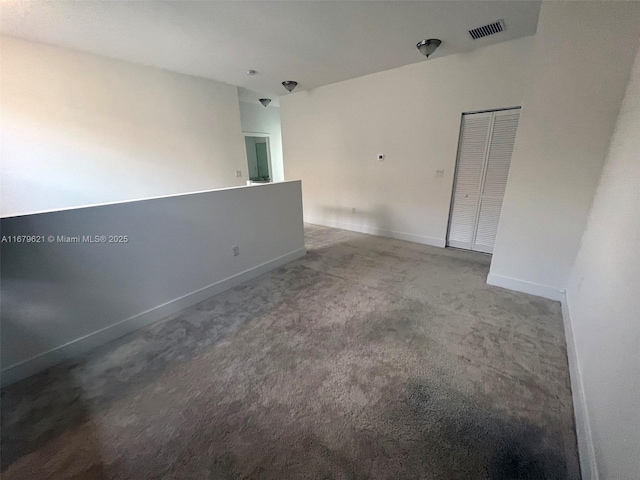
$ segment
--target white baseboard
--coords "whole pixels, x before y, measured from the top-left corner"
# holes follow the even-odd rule
[[[373,227],[323,219],[316,217],[305,216],[303,220],[307,223],[341,229],[362,233],[369,234],[407,241],[444,248],[445,246],[445,238],[430,237],[408,233],[382,229]]]
[[[596,461],[595,452],[591,430],[586,399],[579,361],[573,332],[568,296],[565,292],[561,301],[569,367],[573,402],[574,408],[574,415],[581,471],[583,480],[599,480],[599,476]]]
[[[306,248],[301,248],[217,282],[131,317],[60,346],[3,369],[1,373],[1,382],[3,387],[28,377],[68,359],[75,357],[100,346],[196,304],[208,298],[256,277],[306,255]]]
[[[529,294],[542,297],[553,300],[560,301],[564,300],[564,290],[552,287],[503,276],[490,273],[487,278],[487,284]]]

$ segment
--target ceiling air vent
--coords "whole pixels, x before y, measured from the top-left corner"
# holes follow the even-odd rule
[[[504,21],[502,20],[497,20],[497,21],[487,25],[479,27],[469,30],[469,34],[472,39],[477,39],[481,38],[501,32],[505,30]]]

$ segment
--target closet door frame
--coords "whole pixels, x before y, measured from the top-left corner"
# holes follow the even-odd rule
[[[453,180],[447,228],[445,246],[448,247],[466,249],[480,253],[491,254],[490,252],[485,252],[481,250],[474,250],[474,245],[476,240],[482,195],[485,182],[488,165],[488,157],[490,153],[491,139],[492,139],[496,113],[511,110],[521,110],[520,106],[511,107],[489,110],[485,110],[469,112],[464,112],[461,114],[460,121],[454,178]],[[485,147],[483,164],[476,205],[476,209],[473,233],[470,242],[468,246],[456,245],[452,245],[449,239],[455,198],[457,185],[460,154],[462,136],[464,124],[464,119],[465,115],[481,114],[483,113],[491,113],[491,119],[488,131]]]

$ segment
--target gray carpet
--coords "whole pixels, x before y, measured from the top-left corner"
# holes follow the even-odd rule
[[[560,305],[554,302],[485,285],[490,257],[321,227],[306,226],[308,256],[96,350],[74,362],[61,365],[2,390],[2,479],[23,479],[552,479],[579,478],[570,388]]]

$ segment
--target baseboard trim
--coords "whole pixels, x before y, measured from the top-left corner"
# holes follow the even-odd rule
[[[490,273],[487,278],[487,284],[529,294],[542,297],[553,300],[562,301],[564,298],[565,291],[561,289],[512,278]]]
[[[202,288],[121,321],[16,364],[9,366],[1,371],[1,386],[6,386],[26,378],[61,362],[80,355],[100,346],[196,304],[215,295],[306,255],[306,248],[301,248]]]
[[[565,292],[561,301],[563,322],[564,326],[571,385],[576,433],[582,478],[584,480],[599,480],[599,476],[596,462],[595,451],[584,388],[577,350],[573,333],[568,294]]]
[[[382,229],[373,227],[329,220],[316,217],[305,216],[303,220],[307,223],[341,229],[362,233],[375,235],[390,238],[408,241],[421,244],[445,248],[445,238],[430,237],[408,233]]]

